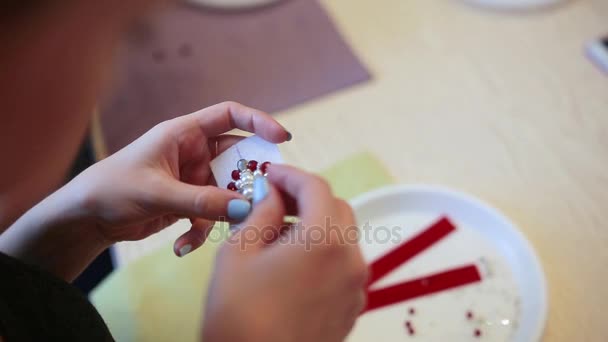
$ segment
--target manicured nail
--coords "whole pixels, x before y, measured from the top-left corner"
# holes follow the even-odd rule
[[[189,253],[192,249],[192,246],[189,244],[183,246],[179,249],[179,253],[180,257],[182,257]]]
[[[239,222],[244,220],[249,214],[251,210],[251,205],[249,201],[241,199],[232,199],[228,204],[227,212],[229,218],[235,221]]]
[[[230,224],[229,226],[229,230],[231,234],[234,234],[241,230],[243,227],[244,226],[240,223],[236,223],[238,224]]]
[[[269,186],[268,181],[266,177],[255,177],[253,187],[253,203],[254,205],[258,203],[264,199],[267,195],[269,191]]]
[[[285,141],[291,141],[293,138],[292,133],[288,131],[287,132],[287,140]]]

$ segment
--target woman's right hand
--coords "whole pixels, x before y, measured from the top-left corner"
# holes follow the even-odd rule
[[[221,249],[217,257],[214,274],[208,296],[203,329],[203,341],[342,341],[352,329],[355,321],[365,304],[364,286],[367,280],[367,268],[358,245],[358,232],[351,208],[347,203],[334,197],[327,183],[320,178],[291,167],[272,165],[269,170],[268,182],[265,178],[256,179],[254,186],[254,209],[243,225],[243,229],[232,237]],[[284,216],[288,214],[297,214],[300,220],[298,224],[282,231]]]

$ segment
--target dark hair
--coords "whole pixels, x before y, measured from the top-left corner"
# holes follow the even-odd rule
[[[0,0],[0,25],[4,24],[7,20],[16,19],[32,12],[38,10],[45,5],[48,5],[53,0]]]
[[[0,3],[0,16],[5,16],[23,13],[33,9],[40,6],[47,1],[39,0],[2,0]]]

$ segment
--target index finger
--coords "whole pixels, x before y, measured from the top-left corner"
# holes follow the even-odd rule
[[[207,137],[213,137],[229,131],[236,128],[259,135],[266,140],[275,143],[280,143],[289,140],[291,136],[289,132],[273,118],[269,114],[243,105],[238,103],[229,101],[218,104],[187,115],[195,119]]]
[[[315,221],[322,220],[332,212],[335,208],[335,199],[327,182],[320,177],[290,166],[273,164],[269,166],[268,173],[268,180],[282,192],[293,199],[296,203],[298,215],[303,221]]]

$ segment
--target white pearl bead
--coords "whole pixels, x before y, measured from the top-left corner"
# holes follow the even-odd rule
[[[237,189],[241,189],[243,185],[243,182],[241,180],[237,180],[236,182],[235,180],[235,184],[237,188]]]
[[[259,176],[263,176],[262,172],[260,170],[256,170],[253,174],[254,177]]]
[[[253,195],[253,188],[249,186],[244,188],[243,187],[242,195],[245,196],[248,200],[252,199]]]
[[[247,165],[248,161],[246,159],[242,159],[237,162],[237,167],[239,171],[245,171],[247,169]]]
[[[245,173],[241,175],[241,180],[244,182],[252,182],[254,177],[253,176],[251,173]]]

